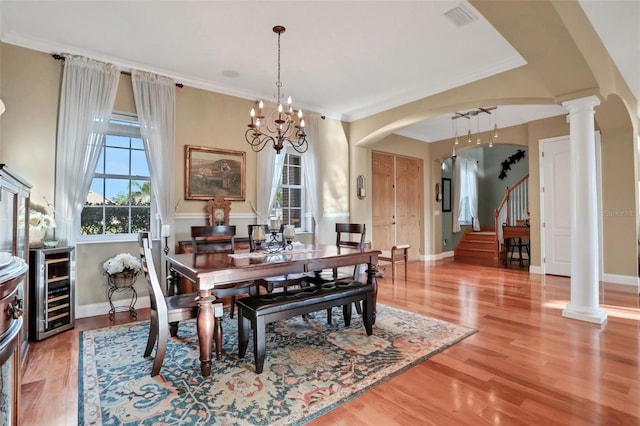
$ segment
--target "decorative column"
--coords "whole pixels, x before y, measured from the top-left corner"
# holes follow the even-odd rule
[[[571,188],[572,194],[571,205],[572,209],[571,242],[571,294],[569,303],[562,313],[564,317],[601,324],[607,320],[607,314],[599,307],[599,267],[598,232],[596,148],[594,118],[594,108],[601,103],[595,95],[565,102],[562,105],[569,110],[571,162]]]

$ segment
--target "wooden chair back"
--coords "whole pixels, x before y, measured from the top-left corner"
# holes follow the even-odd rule
[[[342,223],[336,223],[336,246],[341,247],[364,248],[366,233],[366,224]]]
[[[156,318],[167,318],[168,314],[168,309],[166,301],[160,285],[153,260],[151,248],[152,248],[151,237],[150,232],[144,231],[140,231],[138,237],[140,258],[144,275],[149,289],[150,301],[150,308],[152,312],[155,312]]]
[[[336,223],[336,245],[338,248],[343,247],[363,249],[365,244],[366,230],[366,224],[344,223]],[[353,275],[354,279],[358,279],[360,272],[360,265],[355,265]],[[338,272],[336,268],[334,268],[333,273],[334,277],[338,277]]]
[[[217,226],[191,226],[192,252],[194,256],[205,253],[233,253],[235,250],[235,243],[236,225],[219,225]]]
[[[257,250],[257,245],[254,239],[253,233],[255,228],[262,228],[264,232],[265,238],[269,235],[268,225],[255,225],[251,224],[249,225],[248,226],[248,233],[249,239],[250,251],[253,252]]]

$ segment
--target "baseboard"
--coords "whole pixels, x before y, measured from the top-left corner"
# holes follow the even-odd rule
[[[603,287],[606,289],[619,291],[626,292],[630,292],[636,294],[640,294],[640,280],[638,276],[627,276],[612,274],[608,274],[606,273],[602,275]]]
[[[544,274],[543,270],[541,266],[531,265],[529,267],[529,273],[540,274],[540,275]]]
[[[84,305],[77,305],[75,309],[76,318],[83,318],[108,314],[110,307],[108,301],[99,303]],[[150,305],[148,294],[147,296],[141,296],[136,300],[135,309],[142,308],[148,308]],[[123,299],[121,300],[114,301],[114,305],[116,308],[127,309],[130,301]]]
[[[420,256],[420,259],[424,261],[436,261],[455,256],[453,251],[447,251],[449,252],[444,252],[430,255],[426,255]]]

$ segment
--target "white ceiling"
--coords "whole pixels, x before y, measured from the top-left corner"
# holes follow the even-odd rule
[[[524,64],[524,60],[470,4],[456,0],[416,1],[106,1],[1,0],[0,5],[0,39],[5,42],[46,52],[79,54],[110,62],[127,69],[140,69],[165,75],[187,85],[250,99],[274,99],[277,74],[277,37],[272,31],[273,25],[284,25],[288,30],[282,35],[281,52],[283,91],[294,98],[294,106],[318,112],[324,115],[350,121],[496,74]],[[636,97],[640,99],[640,2],[636,1],[580,1]],[[500,106],[497,116],[500,127],[565,113],[561,107]],[[425,141],[434,141],[452,137],[452,122],[450,113],[404,129],[401,133]],[[476,19],[460,28],[443,15],[460,4]],[[488,129],[489,120],[479,117],[480,131]],[[638,43],[629,35],[629,29],[638,31]],[[468,125],[460,123],[460,131]]]

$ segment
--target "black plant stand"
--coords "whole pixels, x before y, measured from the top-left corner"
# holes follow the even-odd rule
[[[135,309],[135,304],[137,301],[137,293],[134,284],[137,277],[137,273],[125,276],[119,275],[121,274],[108,275],[108,284],[107,295],[110,307],[109,313],[108,313],[110,321],[115,321],[115,313],[121,311],[129,311],[129,318],[137,318],[137,313]],[[125,291],[131,292],[131,299],[128,307],[125,306],[119,307],[114,306],[112,299],[114,293],[126,292]]]

